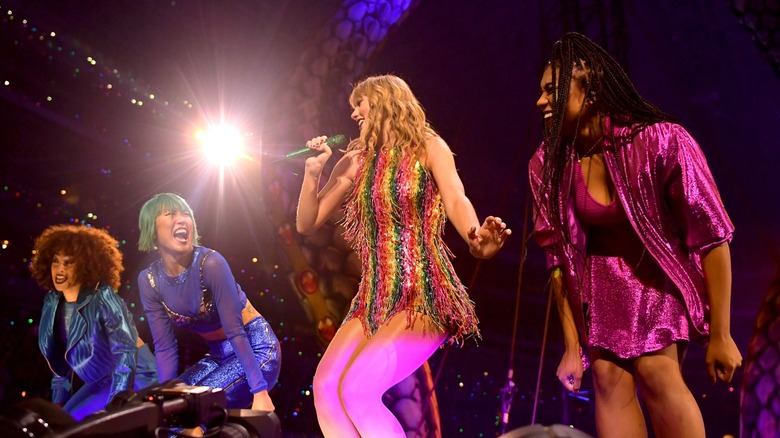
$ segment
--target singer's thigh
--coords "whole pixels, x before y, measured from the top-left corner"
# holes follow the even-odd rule
[[[408,376],[423,364],[442,344],[448,336],[432,322],[428,316],[416,313],[412,315],[412,326],[407,326],[407,311],[396,315],[386,322],[365,345],[350,364],[344,380],[344,385],[353,385],[356,392],[361,385],[364,390],[370,388],[377,392],[382,393]]]
[[[361,322],[357,319],[350,319],[342,324],[329,344],[319,363],[314,376],[315,395],[316,395],[318,386],[326,385],[332,387],[333,391],[338,391],[338,383],[341,379],[344,371],[354,359],[358,353],[368,341],[369,339],[364,332]]]

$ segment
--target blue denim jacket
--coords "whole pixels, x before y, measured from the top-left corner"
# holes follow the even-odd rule
[[[54,374],[52,381],[52,402],[63,403],[70,397],[71,387],[70,377],[72,369],[84,382],[96,382],[111,374],[111,389],[106,404],[119,392],[128,389],[132,389],[132,379],[136,365],[137,343],[138,335],[130,314],[123,300],[107,285],[99,284],[94,290],[82,289],[79,294],[75,311],[72,318],[64,358],[55,357],[53,329],[61,292],[50,291],[45,295],[39,329],[39,347]]]

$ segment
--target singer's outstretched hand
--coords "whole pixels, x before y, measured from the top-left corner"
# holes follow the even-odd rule
[[[311,176],[316,178],[319,177],[325,164],[332,154],[332,151],[330,147],[326,142],[328,138],[327,136],[319,136],[307,141],[306,146],[319,152],[318,154],[308,158],[305,161],[305,172]]]
[[[488,259],[494,256],[500,250],[508,236],[511,235],[511,231],[503,221],[499,217],[488,216],[478,230],[474,225],[468,232],[470,252],[476,258]]]

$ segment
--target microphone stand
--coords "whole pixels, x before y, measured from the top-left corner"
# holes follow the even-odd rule
[[[501,419],[502,427],[502,434],[506,433],[506,429],[509,421],[509,416],[514,395],[518,390],[513,380],[514,370],[514,358],[518,327],[522,279],[527,252],[528,224],[530,212],[530,198],[528,190],[526,194],[523,228],[521,235],[522,240],[521,257],[518,272],[518,279],[513,327],[510,351],[509,363],[506,382],[504,386],[501,390],[501,403],[502,415]]]

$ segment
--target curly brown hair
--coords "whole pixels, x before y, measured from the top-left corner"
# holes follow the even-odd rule
[[[104,283],[116,290],[121,286],[121,274],[124,270],[122,263],[123,255],[118,249],[119,243],[106,230],[76,225],[55,225],[49,227],[39,236],[35,240],[32,261],[30,267],[33,276],[42,288],[49,290],[55,289],[52,279],[51,267],[54,256],[60,252],[75,259],[76,279],[83,287]]]

